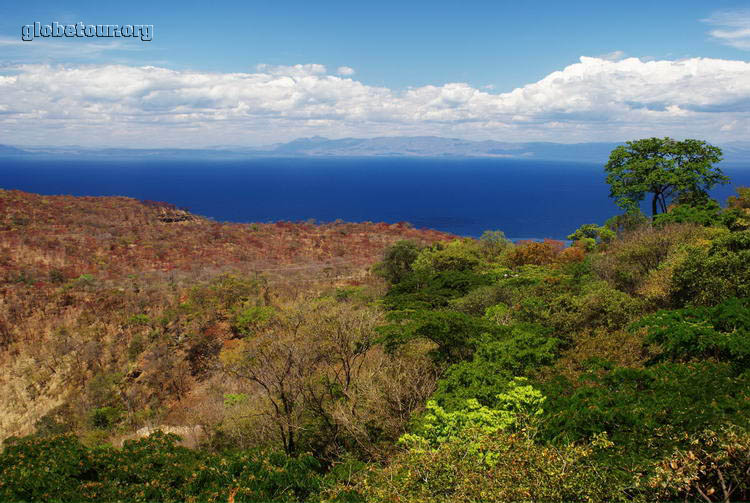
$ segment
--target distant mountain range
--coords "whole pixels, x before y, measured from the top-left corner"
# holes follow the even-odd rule
[[[131,158],[144,159],[235,159],[267,157],[442,157],[463,158],[486,157],[547,160],[605,164],[611,150],[621,143],[608,142],[566,144],[546,142],[523,142],[475,141],[430,136],[327,139],[317,136],[263,147],[221,146],[199,149],[179,149],[173,148],[155,149],[94,148],[72,146],[60,147],[17,147],[0,145],[0,157],[69,157],[100,159],[104,158],[115,159]],[[736,142],[718,145],[724,150],[724,163],[750,165],[750,142]]]

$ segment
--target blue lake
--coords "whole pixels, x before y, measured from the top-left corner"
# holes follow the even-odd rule
[[[498,159],[352,158],[274,158],[237,161],[135,161],[115,160],[111,161],[34,159],[30,160],[0,159],[0,187],[46,194],[95,195],[118,195],[169,202],[221,221],[250,222],[317,220],[410,222],[417,227],[426,227],[468,236],[479,236],[485,229],[500,230],[513,239],[550,237],[561,239],[584,223],[600,223],[620,212],[609,197],[602,165]],[[734,191],[734,186],[750,186],[750,169],[723,168],[734,184],[716,188],[711,194],[723,203]]]

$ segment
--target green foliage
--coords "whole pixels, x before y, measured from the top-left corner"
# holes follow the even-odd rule
[[[502,369],[516,376],[523,376],[528,375],[542,367],[550,364],[555,360],[562,345],[562,341],[558,338],[551,336],[549,329],[531,324],[518,323],[510,328],[508,336],[500,340],[489,339],[481,345],[475,354],[475,360],[482,360],[493,363],[498,369]]]
[[[694,244],[700,239],[717,232],[690,224],[672,224],[658,229],[649,227],[644,227],[626,234],[620,239],[613,242],[607,249],[607,253],[597,256],[593,262],[593,267],[600,277],[611,283],[615,288],[631,294],[638,293],[651,277],[667,264],[670,258],[678,254],[686,247]],[[665,278],[660,277],[659,281],[663,283]]]
[[[146,345],[144,339],[140,335],[136,334],[132,339],[130,344],[128,346],[128,359],[131,361],[135,360],[145,349]]]
[[[80,493],[81,485],[96,481],[98,477],[94,465],[94,453],[87,449],[73,436],[56,436],[44,438],[29,437],[18,439],[9,439],[5,441],[3,450],[0,454],[0,500],[12,502],[53,501],[83,501],[87,499]]]
[[[692,303],[699,305],[713,305],[732,297],[744,298],[750,296],[750,231],[742,231],[726,235],[714,240],[708,249],[693,248],[685,260],[675,269],[671,294],[677,306]]]
[[[608,243],[616,237],[616,232],[605,226],[599,226],[595,224],[584,224],[573,233],[567,236],[567,239],[575,241],[586,239],[592,239],[598,242]]]
[[[493,261],[497,259],[500,255],[503,252],[511,246],[512,242],[506,238],[504,232],[497,230],[493,231],[487,230],[481,236],[479,240],[480,249],[484,257],[488,260]]]
[[[100,372],[91,378],[88,383],[86,390],[86,396],[91,403],[97,406],[112,406],[120,403],[119,392],[119,384],[122,378],[122,373],[104,372]]]
[[[455,503],[537,501],[541,502],[602,501],[633,501],[626,491],[629,480],[609,467],[595,464],[592,455],[602,448],[597,445],[608,445],[605,438],[595,444],[554,446],[540,445],[523,433],[498,432],[489,436],[478,433],[474,436],[467,436],[442,442],[436,449],[410,449],[400,454],[384,469],[372,468],[362,474],[354,485],[339,486],[337,494],[360,494],[363,501],[381,503],[397,501],[407,503],[426,503],[430,502]]]
[[[729,197],[727,202],[729,207],[743,210],[750,209],[750,187],[736,187],[737,195]]]
[[[496,285],[484,285],[473,289],[463,296],[449,301],[449,306],[459,311],[472,315],[481,315],[489,308],[497,304],[500,300],[504,298],[503,293]]]
[[[548,323],[556,329],[564,333],[570,333],[574,331],[604,327],[611,330],[617,330],[625,327],[644,310],[644,301],[614,288],[605,281],[589,281],[576,294],[565,292],[556,296],[549,301],[551,312],[548,318]]]
[[[69,404],[64,404],[54,408],[41,417],[34,425],[36,435],[40,437],[62,435],[70,433],[74,430],[75,425],[71,419],[70,414],[71,410]]]
[[[693,205],[689,204],[679,204],[671,208],[665,213],[658,214],[654,218],[654,224],[659,226],[671,223],[691,223],[704,226],[714,226],[723,224],[725,220],[722,215],[721,207],[715,200],[709,199],[708,201]]]
[[[419,254],[412,265],[415,271],[430,274],[434,274],[447,271],[458,271],[460,272],[476,270],[482,263],[482,250],[475,240],[465,239],[461,240],[455,240],[446,244],[438,243],[428,248],[423,249]]]
[[[354,300],[364,302],[369,302],[373,300],[371,293],[362,287],[352,286],[347,287],[339,287],[335,289],[332,296],[338,301],[347,301]]]
[[[73,436],[29,437],[7,441],[0,457],[0,498],[4,501],[55,501],[78,502],[113,501],[142,502],[225,501],[231,496],[237,502],[290,502],[307,501],[318,493],[327,483],[321,475],[322,467],[312,456],[289,457],[281,453],[256,451],[242,451],[218,454],[190,450],[176,445],[178,437],[157,432],[146,438],[135,441],[126,441],[121,449],[107,448],[86,448]]]
[[[461,408],[448,412],[433,401],[427,401],[427,411],[420,421],[416,432],[402,436],[399,442],[415,449],[428,448],[435,448],[446,441],[471,438],[476,435],[492,435],[516,426],[520,423],[526,424],[543,413],[542,405],[546,399],[541,393],[528,384],[525,378],[515,378],[506,384],[504,392],[497,395],[495,401],[496,405],[492,408],[481,405],[476,399],[467,399]]]
[[[750,229],[750,209],[728,208],[721,214],[721,221],[729,230],[734,232],[747,230]]]
[[[500,328],[480,318],[475,318],[462,313],[452,311],[426,310],[393,312],[389,316],[390,324],[378,328],[381,342],[388,348],[393,349],[415,339],[429,340],[437,346],[430,353],[435,362],[452,363],[470,358],[477,346],[484,333],[496,332]]]
[[[400,240],[395,243],[386,250],[382,261],[375,265],[374,272],[392,284],[400,283],[412,270],[412,264],[419,254],[422,247],[414,242],[406,240]]]
[[[248,395],[244,393],[228,393],[224,395],[224,406],[228,408],[234,407],[241,404],[248,402]]]
[[[727,203],[728,208],[723,215],[723,222],[731,231],[740,231],[750,229],[750,187],[737,187],[737,196],[729,196]]]
[[[484,318],[499,325],[508,325],[512,319],[512,312],[509,306],[504,303],[499,303],[485,309]]]
[[[243,336],[253,335],[256,331],[266,325],[272,318],[275,312],[274,307],[262,306],[250,306],[238,311],[234,317],[231,327],[234,333]]]
[[[625,146],[619,146],[612,151],[605,168],[608,175],[606,180],[610,187],[610,195],[622,209],[631,211],[638,207],[646,194],[652,194],[652,215],[667,211],[668,204],[673,197],[704,196],[716,183],[727,183],[728,179],[715,164],[721,160],[722,150],[703,141],[689,139],[682,141],[676,141],[670,138],[649,138],[640,140],[627,142]]]
[[[531,325],[518,324],[504,330],[508,333],[499,340],[493,338],[480,344],[470,361],[459,362],[449,367],[437,384],[437,389],[432,398],[440,405],[450,410],[458,409],[467,399],[475,399],[483,406],[496,407],[498,394],[505,392],[509,381],[514,376],[526,376],[537,370],[554,362],[558,355],[561,343],[559,339],[550,336],[545,329]]]
[[[475,358],[470,361],[460,362],[450,366],[445,372],[437,384],[437,389],[433,395],[434,402],[449,410],[455,410],[463,407],[467,400],[474,399],[480,404],[484,406],[492,407],[499,393],[504,391],[513,374],[501,365],[483,358]]]
[[[743,301],[733,298],[713,307],[699,307],[668,311],[660,311],[645,318],[633,325],[633,329],[646,328],[646,342],[653,344],[657,344],[660,352],[660,358],[667,358],[673,361],[688,361],[692,359],[706,359],[711,358],[717,361],[732,362],[739,369],[750,369],[750,308],[747,299]]]
[[[150,324],[150,318],[145,314],[137,314],[131,316],[128,320],[128,325],[133,326],[146,326]]]
[[[116,424],[120,419],[122,415],[122,411],[120,408],[110,407],[100,407],[91,411],[90,418],[91,425],[95,428],[107,430]]]
[[[606,363],[584,375],[575,388],[563,380],[552,381],[542,386],[542,392],[548,397],[543,432],[545,437],[568,441],[591,439],[596,434],[607,432],[620,449],[618,456],[640,462],[659,456],[676,445],[672,433],[682,432],[688,435],[715,424],[730,423],[747,426],[750,415],[750,373],[737,375],[735,369],[727,363],[694,362],[688,363],[663,363],[643,369],[623,368],[610,368]]]
[[[624,214],[613,216],[605,222],[605,226],[613,231],[618,235],[622,235],[624,233],[631,232],[645,225],[650,224],[650,219],[640,211],[640,208],[636,208],[628,209]]]
[[[454,271],[450,270],[432,275],[422,272],[414,272],[408,275],[400,282],[389,289],[383,300],[384,306],[390,310],[443,308],[448,306],[449,301],[465,295],[478,286],[491,284],[491,277],[470,271]]]

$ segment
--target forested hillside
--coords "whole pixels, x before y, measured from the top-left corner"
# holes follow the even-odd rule
[[[740,501],[750,497],[750,189],[741,189],[724,207],[693,192],[676,199],[650,219],[632,207],[602,225],[583,222],[569,244],[551,240],[510,243],[500,231],[487,231],[479,241],[387,224],[220,224],[168,205],[122,198],[75,198],[0,191],[2,294],[0,311],[0,432],[5,439],[0,457],[0,499],[7,501],[358,501],[406,502],[549,501]]]

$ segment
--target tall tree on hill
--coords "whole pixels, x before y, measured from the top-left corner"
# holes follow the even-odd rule
[[[608,175],[606,180],[610,187],[610,197],[614,198],[619,206],[628,211],[636,210],[647,194],[652,194],[651,207],[653,216],[667,211],[669,203],[677,198],[686,201],[708,199],[708,191],[717,184],[726,184],[729,180],[715,164],[721,160],[721,149],[699,140],[689,139],[680,142],[670,138],[649,138],[629,142],[614,149],[604,169]]]

